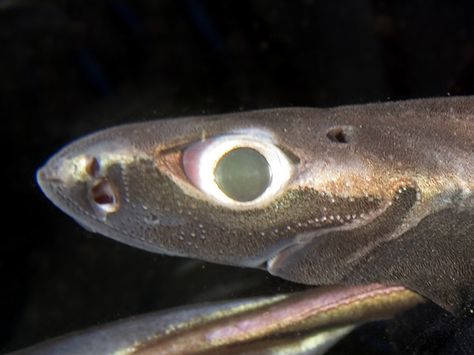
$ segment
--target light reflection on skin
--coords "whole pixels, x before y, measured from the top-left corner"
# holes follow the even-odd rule
[[[137,317],[103,325],[56,339],[19,351],[16,355],[39,354],[132,354],[136,355],[160,354],[237,353],[263,352],[301,354],[311,351],[312,354],[322,354],[356,327],[367,322],[388,319],[401,312],[423,302],[423,297],[401,287],[374,285],[347,287],[323,287],[311,289],[300,293],[189,306]]]

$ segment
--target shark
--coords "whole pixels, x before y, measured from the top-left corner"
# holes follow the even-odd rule
[[[401,287],[412,301],[415,295],[429,300],[454,314],[474,298],[474,96],[423,99],[325,108],[293,107],[132,123],[95,132],[66,146],[50,158],[37,172],[37,182],[46,196],[60,209],[88,230],[150,252],[193,258],[215,263],[263,269],[278,277],[301,284],[349,289],[370,285],[383,285],[388,288]]]

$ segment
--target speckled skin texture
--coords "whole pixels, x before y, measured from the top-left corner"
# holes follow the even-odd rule
[[[473,296],[474,246],[474,97],[460,97],[341,107],[332,109],[297,108],[268,110],[140,123],[105,130],[74,142],[54,156],[38,174],[39,182],[47,196],[59,207],[88,229],[137,247],[166,254],[186,256],[226,264],[267,268],[271,273],[293,281],[309,284],[352,284],[378,282],[403,285],[422,294],[448,309],[455,310]],[[244,209],[225,208],[204,195],[187,180],[180,164],[181,151],[196,141],[236,132],[264,132],[293,161],[294,173],[284,189],[265,205]],[[108,179],[117,196],[118,208],[112,213],[101,215],[90,205],[90,189],[97,179]],[[96,157],[101,167],[94,176],[88,176],[71,162],[83,155]],[[336,128],[348,134],[345,140],[329,139],[328,133]]]

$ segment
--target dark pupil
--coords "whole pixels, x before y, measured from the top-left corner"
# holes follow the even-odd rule
[[[237,148],[226,153],[217,164],[215,170],[215,180],[221,191],[231,198],[237,201],[244,202],[251,201],[259,197],[267,188],[270,184],[271,180],[271,175],[270,168],[266,159],[256,149],[246,148]]]

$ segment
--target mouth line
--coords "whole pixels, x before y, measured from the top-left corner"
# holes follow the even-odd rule
[[[317,238],[332,232],[337,232],[354,229],[371,222],[375,218],[379,215],[378,214],[362,221],[356,221],[336,227],[331,227],[319,229],[296,235],[292,239],[289,243],[279,249],[267,260],[262,263],[260,267],[272,274],[277,271],[278,267],[292,254],[305,247]]]
[[[307,243],[298,242],[294,243],[286,246],[279,250],[270,258],[262,264],[262,268],[272,274],[278,270],[278,265],[283,261],[290,255],[303,247]]]

